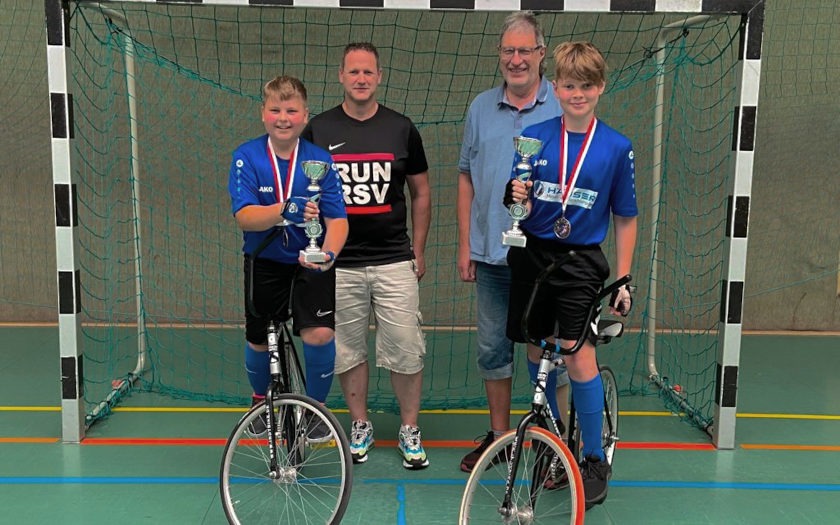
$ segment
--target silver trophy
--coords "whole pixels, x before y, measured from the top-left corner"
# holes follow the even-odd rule
[[[539,139],[519,136],[513,139],[516,152],[520,155],[521,159],[514,168],[516,178],[523,182],[527,182],[531,175],[532,169],[530,158],[539,153],[542,143]],[[509,208],[509,214],[513,221],[512,229],[502,233],[502,244],[515,247],[525,247],[527,239],[522,231],[519,227],[519,222],[527,217],[529,212],[527,207],[526,202],[512,204]]]
[[[305,233],[309,240],[309,244],[305,249],[300,251],[300,255],[305,262],[314,263],[319,263],[326,262],[328,257],[317,244],[317,240],[323,233],[324,228],[321,224],[319,219],[315,218],[305,221],[304,228]],[[301,164],[305,175],[311,183],[307,186],[307,190],[315,194],[309,200],[316,203],[320,198],[320,193],[321,189],[318,183],[325,175],[329,168],[329,164],[322,161],[303,161]]]

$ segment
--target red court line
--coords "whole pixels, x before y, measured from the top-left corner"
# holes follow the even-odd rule
[[[86,438],[81,443],[87,445],[136,446],[224,446],[227,439],[215,438]],[[618,447],[624,449],[671,450],[716,450],[713,444],[709,443],[644,442],[619,442]],[[476,442],[472,440],[423,440],[424,448],[472,448],[476,446]],[[377,440],[376,445],[380,447],[398,447],[397,440]]]
[[[85,438],[80,444],[87,445],[135,446],[224,446],[228,440],[221,438]]]
[[[87,437],[80,444],[96,446],[207,446],[222,447],[226,444],[227,438],[103,438]],[[617,444],[620,449],[641,450],[652,450],[713,451],[717,450],[713,443],[659,442],[643,442],[621,441]],[[840,452],[840,446],[821,445],[763,444],[740,444],[739,448],[750,450],[824,451],[835,452]],[[472,440],[424,440],[424,448],[475,448],[476,442]],[[61,438],[53,437],[0,437],[0,444],[50,444],[59,442]],[[395,448],[399,443],[395,440],[376,440],[377,447]]]
[[[105,438],[87,437],[80,443],[84,445],[103,446],[212,446],[221,447],[225,445],[227,440],[223,438]],[[624,449],[675,450],[715,450],[714,444],[708,443],[682,443],[660,442],[627,442],[623,441],[618,443],[618,447]],[[475,448],[476,442],[472,440],[424,440],[424,448]],[[21,438],[0,438],[0,443],[57,443],[60,438]],[[399,443],[395,440],[377,440],[376,445],[382,447],[397,447]],[[773,447],[770,445],[766,446],[756,445],[745,445],[744,448]],[[833,449],[840,450],[840,446]]]
[[[840,451],[840,446],[818,445],[790,445],[768,444],[743,444],[739,446],[744,449],[753,450],[782,450],[805,451],[829,451],[836,452]]]
[[[616,447],[623,449],[654,450],[716,450],[716,447],[711,443],[692,443],[670,442],[641,442],[619,441]]]

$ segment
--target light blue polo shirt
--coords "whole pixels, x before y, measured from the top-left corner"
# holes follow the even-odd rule
[[[509,180],[514,154],[513,138],[520,135],[526,127],[561,115],[561,109],[548,80],[543,77],[535,101],[521,110],[510,104],[505,95],[504,86],[499,86],[483,92],[474,99],[468,110],[459,162],[459,172],[470,174],[475,194],[471,206],[470,243],[471,259],[489,264],[506,265],[507,246],[501,243],[502,233],[511,228],[512,222],[503,201],[505,187]]]

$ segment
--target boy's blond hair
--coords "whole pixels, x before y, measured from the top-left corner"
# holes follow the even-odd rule
[[[556,47],[553,54],[555,65],[555,79],[563,78],[589,82],[598,85],[606,82],[606,62],[600,51],[592,43],[580,41],[578,42],[564,42]]]
[[[278,97],[281,101],[285,101],[297,95],[303,100],[304,104],[307,102],[307,92],[303,83],[295,77],[284,75],[276,77],[264,85],[263,90],[263,104],[271,97]]]

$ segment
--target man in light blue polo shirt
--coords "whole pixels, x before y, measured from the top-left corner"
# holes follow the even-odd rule
[[[473,100],[468,111],[459,163],[458,197],[457,206],[459,236],[457,265],[461,280],[476,283],[477,307],[478,369],[484,381],[490,415],[490,431],[478,447],[463,458],[460,467],[462,471],[470,472],[481,454],[494,439],[509,429],[513,364],[513,343],[506,335],[510,272],[506,262],[507,248],[501,242],[503,232],[511,228],[512,222],[503,203],[505,187],[509,180],[514,151],[513,140],[525,127],[558,116],[561,111],[549,81],[543,78],[546,50],[543,32],[534,14],[528,11],[511,13],[504,21],[498,48],[503,84],[481,93]],[[558,395],[567,397],[567,386]]]

